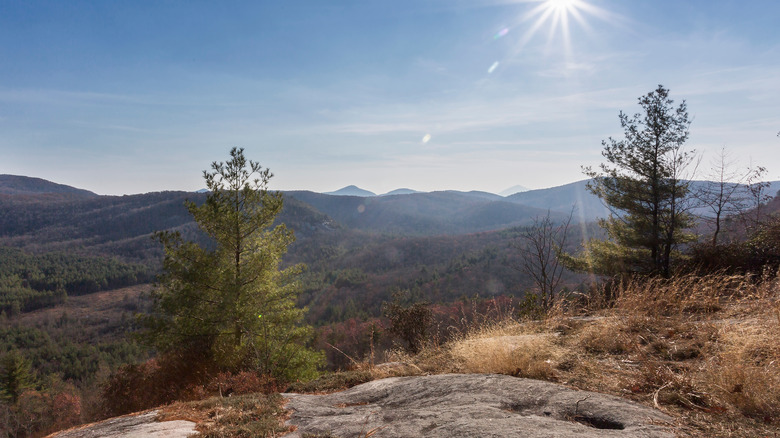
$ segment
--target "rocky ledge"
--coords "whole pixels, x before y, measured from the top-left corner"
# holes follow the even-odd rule
[[[384,437],[500,437],[519,436],[531,438],[542,437],[634,437],[673,438],[670,417],[656,410],[613,396],[571,389],[552,383],[501,375],[450,374],[416,377],[395,377],[369,382],[342,392],[325,395],[283,394],[288,400],[287,409],[293,411],[288,423],[297,429],[288,437],[346,437],[361,436]]]

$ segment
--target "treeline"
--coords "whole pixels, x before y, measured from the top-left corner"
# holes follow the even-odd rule
[[[40,255],[30,254],[16,248],[0,247],[0,312],[12,315],[58,304],[64,302],[69,295],[76,296],[153,281],[154,272],[147,266],[121,262],[115,259],[83,256],[63,253],[49,253]]]

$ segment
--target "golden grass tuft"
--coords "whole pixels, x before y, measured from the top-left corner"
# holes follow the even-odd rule
[[[667,316],[685,314],[706,314],[716,312],[722,309],[722,300],[737,295],[742,294],[748,279],[743,276],[707,276],[685,275],[669,279],[659,278],[634,278],[611,285],[615,289],[611,292],[616,298],[614,306],[624,311],[652,316]]]
[[[593,322],[585,326],[578,334],[578,345],[588,353],[599,354],[622,354],[628,352],[631,348],[631,342],[629,337],[625,333],[627,330],[627,326],[622,320],[614,318],[604,318]]]
[[[457,371],[469,373],[497,373],[544,380],[555,380],[555,369],[565,352],[554,343],[555,334],[530,332],[528,327],[511,320],[507,320],[481,329],[472,330],[449,344],[448,349]]]

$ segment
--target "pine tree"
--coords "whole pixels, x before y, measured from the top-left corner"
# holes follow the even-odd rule
[[[33,381],[30,361],[25,358],[21,353],[16,350],[12,350],[0,358],[0,396],[15,405],[21,395],[25,390],[33,388]]]
[[[300,266],[280,269],[281,258],[294,239],[293,233],[283,225],[272,226],[283,205],[282,193],[268,191],[267,186],[272,174],[255,162],[246,160],[242,149],[232,148],[229,162],[212,164],[211,171],[203,171],[209,193],[203,205],[187,202],[187,207],[200,229],[210,238],[211,244],[207,247],[184,241],[178,232],[162,232],[157,235],[164,246],[165,255],[160,284],[155,293],[155,312],[145,320],[148,328],[145,338],[163,352],[174,350],[200,351],[222,369],[235,371],[250,369],[279,378],[294,379],[313,375],[322,356],[306,348],[313,331],[302,323],[304,310],[295,306],[299,290],[296,279],[301,270]]]
[[[691,217],[686,211],[685,202],[689,184],[681,177],[694,156],[693,151],[683,151],[683,146],[688,138],[689,118],[685,101],[675,108],[667,90],[660,84],[657,89],[638,99],[642,112],[629,116],[621,111],[619,117],[625,138],[620,140],[610,138],[602,142],[604,149],[602,154],[608,163],[601,164],[599,173],[587,167],[584,172],[593,179],[587,188],[601,198],[611,211],[610,217],[600,222],[610,238],[606,241],[590,241],[586,252],[591,270],[610,275],[626,272],[648,273],[669,276],[676,247],[691,238],[684,232],[691,224]]]

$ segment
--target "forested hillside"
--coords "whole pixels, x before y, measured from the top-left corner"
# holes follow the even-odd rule
[[[13,175],[0,175],[0,195],[12,195],[16,196],[35,195],[46,195],[53,199],[58,197],[61,199],[86,198],[98,196],[94,193],[89,191],[51,182],[44,179]]]
[[[516,268],[516,251],[511,245],[518,235],[507,226],[529,223],[544,211],[473,195],[446,192],[385,197],[372,204],[363,198],[321,195],[308,192],[295,192],[287,195],[279,222],[294,230],[297,239],[285,259],[287,264],[303,263],[307,265],[305,303],[312,308],[309,318],[318,323],[332,322],[360,314],[378,316],[381,303],[396,289],[412,289],[427,299],[444,302],[464,296],[520,295],[530,284]],[[140,278],[147,282],[158,267],[162,255],[160,246],[151,236],[158,230],[179,230],[187,237],[199,239],[184,205],[186,199],[202,202],[204,195],[181,192],[163,192],[121,197],[106,197],[51,203],[31,198],[0,200],[0,243],[24,249],[25,253],[40,254],[56,251],[87,256],[117,257]],[[4,302],[19,301],[19,297],[26,296],[29,303],[20,307],[28,310],[63,301],[64,294],[55,287],[34,292],[17,286],[19,292]],[[491,229],[496,226],[507,230],[477,233],[455,234],[453,230]],[[342,220],[333,219],[299,197],[327,209]],[[74,255],[68,262],[77,268],[80,259]],[[6,253],[9,259],[18,259],[10,249]],[[19,281],[9,276],[8,284]],[[47,259],[56,256],[40,255]]]
[[[72,254],[55,252],[38,255],[29,254],[17,248],[0,247],[0,311],[12,315],[62,303],[70,296],[83,295],[153,281],[154,273],[148,266],[127,264],[111,258],[91,256],[81,256]]]

